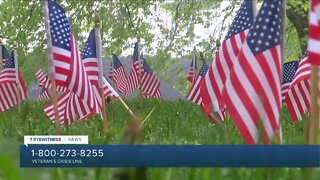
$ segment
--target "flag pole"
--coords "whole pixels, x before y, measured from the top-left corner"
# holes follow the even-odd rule
[[[20,94],[19,77],[18,61],[17,56],[17,42],[15,41],[13,42],[14,50],[14,55],[13,53],[14,57],[15,69],[16,87],[17,99],[18,112],[20,112],[21,111],[20,102],[21,101]]]
[[[115,87],[114,76],[114,63],[113,50],[110,51],[111,55],[111,66],[110,70],[112,67],[112,73],[111,71],[112,79],[112,86]]]
[[[55,70],[53,66],[53,58],[52,45],[50,27],[49,21],[48,6],[48,1],[46,0],[42,1],[44,2],[43,8],[45,17],[45,25],[47,37],[48,57],[48,77],[51,82],[52,87],[52,102],[54,107],[55,121],[55,126],[56,134],[61,134],[61,127],[60,120],[58,112],[58,101],[56,84],[55,79]]]
[[[127,105],[119,95],[118,100],[119,98],[120,102],[124,107],[130,114],[133,118],[137,120],[137,117]]]
[[[96,51],[98,61],[99,71],[99,86],[101,99],[102,105],[102,123],[105,135],[107,135],[108,132],[107,123],[106,107],[105,103],[106,103],[104,94],[103,81],[103,74],[102,55],[102,46],[101,41],[100,28],[101,24],[99,15],[96,12],[95,19],[95,33]]]
[[[141,61],[141,49],[140,44],[141,40],[140,35],[137,35],[137,39],[138,53],[139,70],[139,85],[140,95],[141,107],[143,104],[143,99],[141,85],[141,81],[142,71],[143,61]]]
[[[196,59],[196,47],[194,47],[193,52],[193,56],[192,63],[193,61],[192,65],[193,64],[194,73],[197,71],[196,70],[196,62],[197,64]],[[192,81],[192,85],[194,82],[196,77],[195,76],[193,73]]]
[[[2,51],[2,37],[0,37],[0,58],[1,56],[0,63],[0,73],[2,71],[4,67],[3,68],[3,64],[2,60],[3,62]]]
[[[283,80],[283,78],[282,80],[283,74],[283,66],[285,59],[285,42],[286,30],[285,25],[286,9],[286,5],[285,1],[282,5],[282,9],[283,15],[281,18],[282,18],[282,22],[281,42],[281,63],[280,80],[281,85]],[[280,113],[279,125],[277,133],[277,138],[278,138],[280,143],[282,143],[282,125],[283,121]],[[280,98],[279,101],[281,101]]]
[[[318,66],[314,65],[311,65],[311,103],[310,112],[309,131],[309,138],[308,140],[309,144],[317,144],[317,137],[319,125],[319,105],[318,101],[319,93],[318,95],[319,90],[318,85]]]

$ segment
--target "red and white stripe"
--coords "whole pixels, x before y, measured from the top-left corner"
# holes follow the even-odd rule
[[[5,80],[7,79],[0,79],[0,112],[6,111],[7,110],[17,105],[17,92],[16,88],[18,87],[19,89],[20,101],[23,100],[25,100],[27,97],[27,90],[21,73],[19,69],[18,74],[19,78],[18,79],[18,84],[17,84],[15,79],[13,84],[12,82]],[[0,72],[3,73],[4,71]]]
[[[62,124],[63,123],[67,123],[67,120],[65,116],[66,114],[66,108],[68,100],[70,97],[70,91],[66,91],[60,96],[57,104],[58,108],[58,112],[59,118]],[[44,106],[44,111],[45,113],[52,122],[54,122],[55,118],[54,110],[54,106],[51,102],[50,104]]]
[[[201,77],[203,76],[198,76],[192,87],[188,93],[187,95],[187,99],[193,102],[198,105],[200,105],[202,103],[202,99],[200,93],[200,88],[204,80],[205,79]]]
[[[190,67],[189,68],[187,76],[187,80],[192,83],[193,83],[193,81],[197,78],[198,74],[198,72],[196,68],[192,66]]]
[[[73,34],[71,34],[70,47],[71,45],[71,52],[58,47],[52,46],[53,56],[53,63],[55,71],[55,76],[56,84],[59,86],[67,87],[81,99],[88,104],[91,109],[97,110],[97,103],[96,98],[93,92],[91,83],[90,83],[88,75],[86,72],[84,65],[81,61],[80,54],[74,38]]]
[[[39,94],[38,99],[39,100],[47,100],[51,99],[50,93],[49,93],[48,89],[45,89],[44,91]]]
[[[128,82],[127,79],[124,68],[122,67],[124,66],[122,66],[117,69],[112,68],[112,71],[110,72],[112,75],[112,79],[116,85],[119,92],[124,93],[125,93],[126,87]]]
[[[41,68],[39,68],[36,73],[36,76],[40,87],[43,87],[49,90],[50,88],[51,90],[51,83],[48,78],[47,74],[45,74]],[[67,87],[59,86],[57,86],[57,91],[62,92],[63,92],[67,91]]]
[[[160,90],[160,81],[159,79],[154,72],[152,73],[150,73],[144,72],[141,79],[141,89],[144,94],[146,94],[150,97],[156,97],[157,92],[161,91]],[[162,94],[158,94],[158,96],[160,95]]]
[[[310,63],[313,64],[320,66],[320,0],[311,0],[310,7],[309,29],[308,51],[308,55],[310,60]]]
[[[202,103],[201,102],[200,106],[203,112],[212,122],[217,123],[223,122],[225,119],[225,112],[224,110],[220,111],[212,111],[212,106],[206,106]]]
[[[223,42],[216,54],[215,59],[209,69],[207,74],[205,75],[205,79],[203,84],[201,88],[201,94],[203,101],[204,105],[206,106],[212,103],[213,109],[216,111],[224,109],[225,105],[222,95],[222,91],[224,87],[225,82],[230,73],[230,69],[237,60],[237,56],[239,52],[242,47],[244,41],[249,30],[248,29],[241,32],[231,37]]]
[[[139,87],[140,81],[139,82],[140,75],[140,71],[142,75],[143,70],[142,65],[142,60],[134,61],[132,59],[131,63],[131,67],[129,75],[127,80],[127,84],[125,92],[125,97],[126,97],[133,93],[135,89],[137,89]]]
[[[243,46],[238,58],[234,65],[229,77],[226,81],[224,92],[225,103],[232,119],[235,123],[246,143],[251,144],[258,142],[259,124],[262,121],[264,137],[264,142],[268,142],[268,140],[274,137],[279,129],[279,121],[281,105],[281,78],[280,74],[281,66],[281,49],[279,44],[255,56],[251,51],[247,43],[246,42]]]
[[[13,68],[6,68],[2,70],[0,76],[0,83],[16,83],[16,70]]]
[[[288,91],[285,102],[288,108],[289,113],[293,121],[302,120],[303,115],[307,112],[309,111],[310,103],[310,83],[311,67],[308,56],[307,56],[301,60],[299,64],[298,68],[291,84]]]

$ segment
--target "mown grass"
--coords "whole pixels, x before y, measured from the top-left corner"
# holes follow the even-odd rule
[[[139,117],[145,117],[155,106],[155,110],[144,125],[144,144],[243,144],[243,140],[230,119],[221,124],[215,124],[209,121],[202,113],[199,107],[190,102],[182,101],[168,101],[146,100],[142,106],[138,99],[126,102]],[[42,106],[48,102],[24,102],[22,105],[22,111],[18,114],[16,108],[0,114],[0,179],[111,179],[113,168],[19,168],[19,145],[23,143],[23,135],[46,135],[55,134],[54,127],[42,111]],[[147,171],[148,178],[153,180],[174,179],[270,179],[301,179],[305,176],[304,171],[300,168],[276,168],[272,169],[268,168],[204,168],[149,168]],[[83,123],[75,122],[72,126],[64,127],[61,134],[80,135],[89,135],[89,144],[122,144],[121,139],[130,117],[124,108],[118,102],[114,102],[107,106],[110,119],[108,122],[109,133],[108,137],[104,137],[100,119],[96,116]],[[303,144],[303,122],[292,123],[285,107],[282,112],[283,122],[283,144]],[[319,171],[314,172],[314,179],[320,176]]]

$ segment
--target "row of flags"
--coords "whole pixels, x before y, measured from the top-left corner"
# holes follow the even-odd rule
[[[123,93],[126,97],[133,93],[137,89],[139,88],[143,97],[150,98],[154,98],[161,99],[160,84],[160,80],[157,76],[153,71],[150,66],[146,60],[140,52],[139,47],[140,40],[138,39],[134,46],[133,56],[131,62],[131,68],[128,76],[127,76],[123,66],[118,58],[115,54],[112,54],[112,60],[108,77],[114,82],[119,92]]]
[[[118,98],[119,94],[115,91],[105,77],[99,77],[99,51],[102,52],[101,44],[101,40],[97,39],[101,34],[94,28],[90,33],[84,48],[80,56],[77,44],[75,40],[65,13],[62,7],[52,0],[48,0],[44,8],[47,16],[47,28],[48,38],[49,56],[52,51],[52,59],[49,58],[49,67],[48,76],[39,70],[36,74],[38,78],[39,85],[42,89],[38,99],[45,99],[51,97],[48,90],[52,87],[50,81],[54,80],[57,86],[57,90],[61,92],[57,102],[59,118],[63,124],[71,124],[77,119],[81,121],[85,120],[95,114],[99,114],[103,118],[102,108],[103,104],[100,94],[100,88],[102,88],[104,98],[110,97],[114,98]],[[116,55],[112,53],[112,64],[109,76],[115,83],[119,92],[124,93],[126,97],[131,94],[135,89],[140,88],[143,96],[150,97],[161,98],[160,87],[160,80],[152,70],[140,52],[139,45],[139,41],[135,45],[132,63],[136,65],[130,71],[130,75],[126,76],[123,66]],[[54,104],[50,103],[43,108],[50,120],[55,120],[54,108]]]
[[[188,81],[193,84],[187,95],[187,99],[201,106],[205,114],[212,119],[224,120],[226,111],[230,116],[246,143],[251,144],[257,143],[261,137],[264,143],[269,143],[273,138],[277,137],[281,140],[280,112],[282,103],[286,104],[293,121],[299,120],[310,108],[310,65],[311,59],[320,59],[320,0],[314,0],[311,2],[309,44],[309,55],[304,55],[301,61],[294,61],[283,64],[282,40],[283,36],[283,13],[284,1],[272,0],[265,0],[262,5],[258,13],[255,18],[253,1],[245,0],[241,5],[224,40],[215,55],[215,59],[207,69],[205,60],[198,75],[196,68],[196,58],[193,58],[187,77]],[[311,51],[313,57],[309,57]],[[262,137],[258,136],[262,133]]]
[[[96,43],[96,29],[91,30],[84,49],[80,55],[80,53],[69,24],[67,17],[63,8],[58,4],[52,0],[47,0],[44,9],[45,10],[47,27],[49,54],[49,68],[48,75],[39,68],[35,74],[41,91],[37,100],[52,99],[52,80],[54,80],[57,86],[55,91],[58,91],[60,95],[58,99],[58,115],[61,123],[70,124],[77,120],[85,120],[95,114],[102,116],[101,108],[103,103],[100,94],[101,87],[105,98],[109,97],[114,98],[120,97],[104,76],[100,82],[99,76],[98,57],[97,51],[100,47]],[[141,95],[148,98],[161,98],[160,87],[160,81],[140,52],[138,41],[134,47],[134,52],[132,61],[133,67],[130,71],[129,77],[127,76],[121,63],[114,53],[113,57],[111,69],[109,76],[115,83],[119,92],[123,93],[128,96],[138,88],[141,90]],[[20,101],[26,99],[26,88],[20,72],[14,62],[14,56],[9,54],[4,46],[2,46],[2,62],[5,68],[1,71],[0,78],[0,95],[1,99],[0,106],[0,110],[4,111],[18,104],[17,86],[20,90],[21,97]],[[54,103],[50,103],[43,108],[50,120],[55,120]]]
[[[224,40],[215,55],[215,59],[210,65],[202,58],[203,63],[201,69],[197,72],[197,58],[194,54],[187,78],[192,86],[186,98],[199,105],[207,116],[215,122],[223,122],[227,113],[230,116],[246,143],[250,144],[257,143],[260,138],[258,134],[262,134],[263,142],[267,143],[277,135],[281,140],[280,111],[282,102],[286,104],[293,121],[301,119],[304,113],[308,112],[310,108],[310,64],[317,64],[320,57],[320,38],[319,34],[320,24],[320,0],[311,1],[309,42],[308,52],[300,62],[295,61],[283,64],[282,40],[283,24],[283,8],[285,2],[276,0],[265,0],[256,16],[254,12],[255,6],[251,0],[245,0],[241,5],[231,26]],[[48,76],[40,68],[36,73],[39,85],[42,89],[38,99],[50,99],[51,95],[52,82],[56,82],[57,90],[61,94],[58,99],[58,115],[62,123],[70,124],[77,120],[85,120],[95,114],[102,116],[101,108],[103,103],[100,94],[100,88],[102,88],[104,97],[118,98],[119,95],[105,78],[99,76],[99,64],[98,53],[101,47],[96,40],[97,34],[97,29],[93,29],[90,33],[84,49],[81,56],[65,13],[62,7],[52,0],[48,0],[44,6],[46,17],[46,25],[48,38],[49,60],[49,67]],[[115,83],[117,90],[127,96],[133,93],[136,89],[140,89],[141,95],[148,98],[161,98],[160,81],[140,52],[140,39],[134,45],[130,71],[128,76],[116,54],[112,54],[112,63],[108,77]],[[16,105],[20,101],[26,99],[26,88],[22,77],[17,65],[14,54],[9,54],[6,48],[2,45],[2,62],[6,64],[0,74],[0,112],[4,111]],[[54,104],[50,103],[43,108],[50,120],[55,120]]]

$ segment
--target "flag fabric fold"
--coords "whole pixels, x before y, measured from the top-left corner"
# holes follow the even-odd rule
[[[139,47],[139,42],[136,42],[134,46],[133,56],[132,56],[130,72],[128,77],[127,80],[127,85],[125,89],[125,97],[129,96],[131,94],[135,91],[135,89],[139,88],[141,75],[142,75],[143,67],[142,69],[143,64],[143,61],[142,61],[140,56],[139,55],[140,52]]]
[[[222,95],[222,91],[225,85],[226,78],[229,76],[230,70],[233,66],[233,65],[237,60],[237,56],[241,49],[249,29],[252,25],[254,20],[253,9],[253,1],[249,0],[245,0],[241,5],[238,11],[224,40],[216,53],[215,58],[210,67],[207,74],[205,75],[205,79],[203,84],[201,88],[202,93],[201,94],[204,107],[205,106],[211,106],[214,111],[224,110],[225,104]]]
[[[125,93],[125,91],[127,84],[127,77],[123,66],[118,58],[115,54],[112,54],[112,64],[110,68],[109,77],[109,78],[113,80],[117,87],[117,90],[121,93]]]
[[[143,55],[140,56],[142,56],[143,64],[141,80],[141,90],[143,94],[144,95],[148,98],[151,97],[159,99],[161,98],[160,85],[160,81],[156,74],[153,71],[150,66],[147,62],[143,57]]]
[[[298,68],[291,83],[286,96],[285,102],[287,106],[288,110],[289,113],[293,121],[302,120],[303,115],[310,110],[310,83],[311,67],[307,54],[305,54],[301,61],[300,60]]]
[[[265,0],[260,9],[255,22],[250,30],[238,56],[238,61],[235,62],[227,79],[225,85],[223,92],[223,96],[225,101],[226,107],[229,112],[231,118],[235,124],[246,143],[251,144],[258,143],[261,134],[264,143],[267,143],[276,136],[279,130],[280,122],[279,124],[281,104],[281,54],[282,28],[283,14],[282,10],[284,1],[272,0]],[[262,131],[259,130],[261,126]]]
[[[200,105],[202,103],[202,99],[200,93],[200,88],[203,82],[205,74],[207,73],[208,69],[208,65],[204,59],[203,62],[203,63],[201,68],[199,72],[199,74],[196,78],[192,86],[187,95],[187,99],[195,103],[195,104]]]
[[[298,61],[292,61],[283,64],[283,77],[281,91],[281,98],[282,102],[284,102],[290,85],[297,70],[299,63]]]
[[[48,46],[51,46],[53,58],[51,63],[52,65],[51,69],[49,66],[49,73],[54,74],[54,78],[56,82],[57,86],[61,86],[66,87],[75,94],[81,99],[94,111],[97,109],[97,101],[95,96],[93,92],[91,83],[89,80],[87,72],[86,73],[84,65],[81,61],[81,59],[77,44],[74,37],[67,17],[63,8],[58,4],[52,0],[48,0],[48,4],[47,9],[49,21],[49,29],[47,29],[47,32],[50,36],[51,40],[48,44]]]

